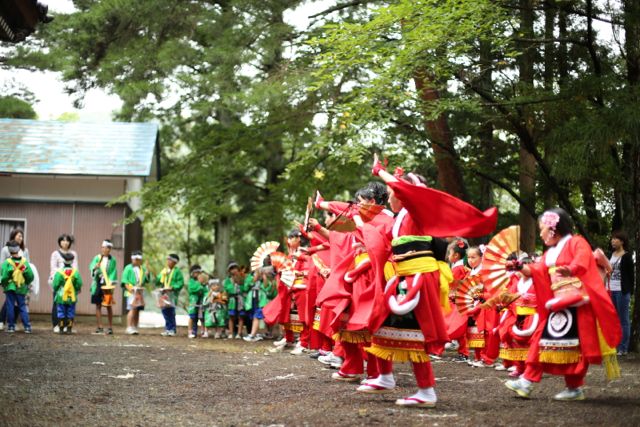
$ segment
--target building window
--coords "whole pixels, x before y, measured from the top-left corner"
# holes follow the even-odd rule
[[[24,236],[25,243],[27,240],[26,219],[5,218],[0,218],[0,246],[4,246],[9,239],[11,231],[16,228],[20,228],[24,230]]]

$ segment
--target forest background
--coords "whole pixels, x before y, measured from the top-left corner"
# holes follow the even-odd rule
[[[141,193],[145,231],[145,251],[162,260],[168,240],[184,254],[187,263],[205,259],[222,275],[230,258],[245,263],[261,241],[282,239],[295,220],[302,221],[307,200],[318,188],[327,199],[349,199],[357,188],[372,179],[368,169],[374,152],[382,153],[391,165],[424,174],[430,184],[484,209],[495,204],[500,209],[499,229],[518,222],[522,230],[522,249],[529,252],[542,250],[536,239],[536,217],[546,208],[560,206],[569,212],[579,232],[593,245],[608,249],[611,232],[622,228],[630,235],[634,251],[640,241],[640,0],[609,1],[527,0],[403,0],[389,1],[337,0],[310,16],[304,30],[285,21],[285,15],[309,2],[289,0],[153,0],[74,0],[75,12],[54,14],[56,20],[43,26],[25,43],[5,50],[0,59],[2,69],[56,70],[79,106],[88,90],[99,88],[122,99],[122,107],[112,119],[120,121],[154,121],[160,125],[162,152],[161,180],[148,183]],[[0,98],[0,115],[7,117],[34,117],[30,94],[17,89]],[[634,304],[633,341],[640,344],[640,305]]]

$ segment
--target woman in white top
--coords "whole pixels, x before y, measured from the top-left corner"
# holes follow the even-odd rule
[[[24,238],[24,231],[19,227],[14,229],[10,232],[9,241],[15,241],[19,243],[20,247],[19,255],[24,257],[30,262],[28,249],[25,247]],[[6,244],[0,251],[0,267],[4,262],[5,260],[11,257],[9,250]],[[6,300],[0,311],[0,330],[3,330],[7,315],[6,310]]]
[[[74,256],[72,267],[77,269],[78,268],[76,252],[70,249],[74,241],[73,235],[63,234],[58,237],[58,249],[52,252],[50,260],[50,273],[48,281],[49,285],[52,285],[53,278],[56,272],[57,271],[64,266],[64,260],[62,255],[66,253],[72,253]],[[57,316],[57,306],[55,302],[55,292],[53,298],[53,303],[51,317],[54,334],[57,333],[59,328],[59,322]]]

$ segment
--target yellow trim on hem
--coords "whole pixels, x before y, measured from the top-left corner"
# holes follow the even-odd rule
[[[386,360],[396,362],[404,362],[425,363],[430,362],[430,357],[426,352],[417,350],[412,350],[384,347],[375,344],[370,347],[366,347],[364,350],[377,357]]]
[[[581,352],[578,350],[542,350],[539,354],[539,362],[543,363],[560,364],[570,364],[577,363],[581,360],[582,356]]]
[[[344,330],[338,332],[331,337],[336,341],[346,342],[356,344],[366,343],[371,341],[371,335],[369,331],[352,331]]]
[[[499,357],[506,360],[517,361],[525,361],[527,358],[528,348],[502,348],[499,353]]]
[[[468,343],[468,347],[471,348],[484,348],[485,346],[485,341],[484,339],[482,340],[469,340]]]

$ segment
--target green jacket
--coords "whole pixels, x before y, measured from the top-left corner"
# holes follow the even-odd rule
[[[229,299],[228,306],[228,310],[236,310],[236,302],[239,307],[244,308],[245,303],[244,302],[246,298],[246,294],[251,287],[253,283],[253,275],[247,275],[247,276],[242,284],[236,284],[230,277],[226,277],[223,282],[223,287],[224,291],[228,293]]]
[[[64,288],[66,280],[65,274],[68,272],[65,270],[75,270],[72,268],[62,268],[55,272],[52,283],[55,294],[54,302],[57,304],[74,305],[77,301],[77,294],[80,290],[83,284],[82,279],[77,269],[71,274],[71,278],[73,286],[73,296],[64,297]]]
[[[198,305],[202,304],[206,287],[202,285],[199,281],[190,277],[187,288],[189,299],[188,314],[196,314],[198,311]]]
[[[92,277],[92,282],[90,292],[93,296],[97,291],[99,285],[102,286],[105,284],[102,277],[102,272],[100,268],[100,264],[102,257],[101,253],[94,257],[89,266],[89,270]],[[109,259],[106,270],[107,276],[113,284],[117,281],[117,270],[115,257],[109,254]]]
[[[139,266],[142,271],[142,276],[140,281],[138,284],[136,277],[133,264],[127,264],[122,273],[121,282],[121,286],[124,290],[124,296],[128,297],[132,294],[127,290],[126,285],[144,287],[151,282],[151,277],[149,271],[143,266]]]
[[[254,300],[257,300],[258,306],[257,308],[262,308],[268,304],[277,294],[277,289],[275,281],[270,281],[262,282],[262,280],[257,280],[250,289],[247,297],[245,301],[244,309],[247,311],[253,309]]]
[[[34,275],[29,263],[25,258],[16,259],[8,258],[3,263],[0,270],[0,283],[4,288],[5,292],[13,291],[20,295],[26,295],[29,291],[29,285],[34,280]],[[18,268],[24,260],[23,267],[19,267],[23,270],[23,275],[25,282],[19,286],[14,282],[13,277],[14,267],[12,264],[12,259]]]
[[[178,267],[175,267],[169,271],[166,266],[160,273],[157,277],[156,283],[156,287],[165,288],[169,288],[173,289],[171,296],[173,303],[177,305],[178,299],[179,294],[182,289],[184,285],[184,279],[182,273]]]

